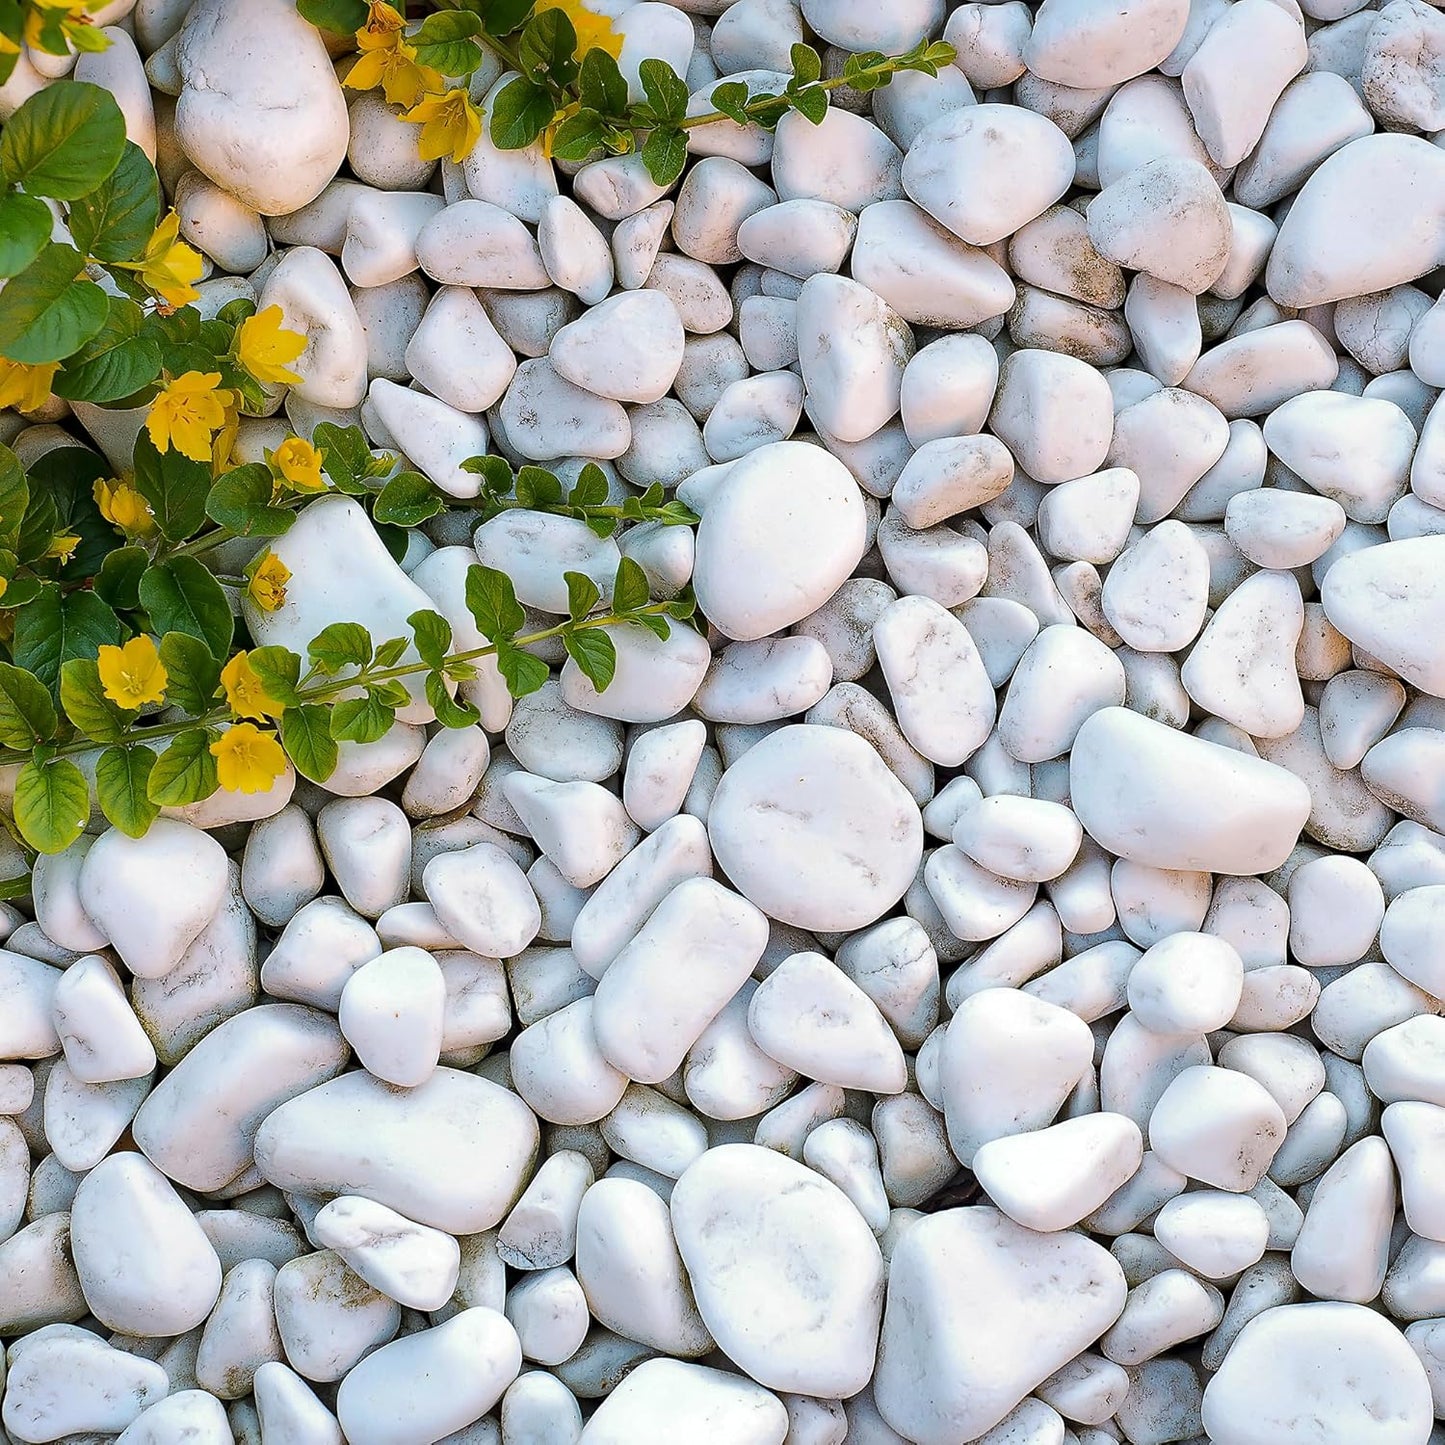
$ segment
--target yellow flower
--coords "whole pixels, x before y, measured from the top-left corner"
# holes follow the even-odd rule
[[[383,35],[403,30],[406,22],[402,14],[384,0],[373,0],[369,7],[368,19],[361,29],[369,35]]]
[[[243,321],[236,334],[237,352],[241,366],[258,381],[271,384],[295,384],[301,382],[301,376],[287,368],[287,363],[295,361],[307,347],[306,336],[283,327],[284,314],[280,305],[271,305]]]
[[[59,368],[59,363],[32,365],[0,359],[0,407],[13,407],[22,412],[34,411],[44,404],[50,395],[53,379]]]
[[[204,269],[204,263],[200,254],[178,239],[179,216],[172,210],[155,230],[140,261],[125,267],[138,272],[143,283],[174,309],[197,299],[199,295],[193,283],[199,279]]]
[[[554,9],[563,11],[572,23],[578,39],[576,58],[580,60],[585,53],[594,48],[602,48],[615,59],[621,54],[622,36],[615,31],[608,17],[594,13],[578,0],[539,0],[535,8],[536,13]]]
[[[151,404],[146,421],[147,432],[158,451],[164,455],[173,444],[182,455],[196,461],[210,461],[213,455],[212,438],[226,423],[226,410],[232,403],[231,392],[219,389],[220,373],[190,371],[166,383]]]
[[[272,553],[267,551],[251,572],[248,587],[248,593],[257,606],[267,612],[274,612],[284,605],[286,598],[286,584],[291,578],[291,571]]]
[[[234,403],[234,394],[230,394],[233,403],[225,407],[223,423],[213,439],[212,469],[213,477],[218,477],[232,465],[233,451],[238,438],[240,415],[239,409]]]
[[[103,518],[113,526],[132,536],[148,536],[155,528],[154,516],[148,504],[131,482],[123,479],[97,480],[93,485],[93,496]]]
[[[440,72],[416,62],[416,50],[404,41],[400,30],[371,31],[365,28],[356,34],[362,53],[343,82],[348,89],[369,90],[381,85],[388,103],[405,106],[414,105],[426,92],[439,89],[445,84]]]
[[[581,108],[580,103],[574,101],[556,112],[553,119],[545,129],[540,139],[540,145],[543,156],[551,158],[557,133],[564,122],[578,114]]]
[[[210,751],[216,759],[219,784],[225,791],[252,793],[265,791],[285,772],[287,764],[284,751],[273,733],[261,731],[251,722],[242,722],[231,727],[215,742],[210,745]]]
[[[238,652],[221,672],[220,679],[225,691],[227,704],[235,716],[261,721],[268,717],[279,718],[284,710],[284,704],[271,697],[265,690],[265,684],[257,673],[245,652]]]
[[[44,555],[49,558],[57,558],[63,565],[69,562],[80,542],[80,537],[75,534],[54,535],[49,547]]]
[[[455,88],[442,95],[430,95],[402,114],[402,119],[422,125],[418,151],[423,160],[434,160],[446,155],[459,164],[470,152],[481,135],[482,120],[464,88]]]
[[[18,55],[21,49],[21,45],[2,32],[0,32],[0,55],[10,54]]]
[[[142,635],[129,640],[124,646],[103,645],[98,648],[97,667],[105,696],[126,710],[135,710],[147,703],[160,703],[164,700],[167,672],[150,637]]]
[[[326,484],[322,471],[322,454],[312,443],[300,437],[291,437],[276,448],[271,457],[273,467],[288,484],[297,491],[307,492],[325,490]]]

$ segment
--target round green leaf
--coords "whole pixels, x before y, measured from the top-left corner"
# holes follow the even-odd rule
[[[17,192],[0,194],[0,277],[14,276],[31,264],[49,239],[52,227],[52,217],[47,207],[39,199]]]
[[[298,707],[287,707],[280,721],[280,731],[283,747],[298,771],[304,776],[318,782],[324,782],[335,769],[339,751],[337,743],[331,734],[329,709],[320,705],[310,704]]]
[[[11,117],[0,136],[0,174],[32,195],[68,201],[83,197],[100,185],[119,163],[126,143],[124,118],[112,95],[101,87],[80,81],[51,85],[31,96]]]
[[[219,783],[216,761],[210,750],[212,735],[207,729],[195,728],[179,733],[156,761],[148,779],[147,792],[151,802],[160,806],[182,806],[205,799],[217,790]]]
[[[33,674],[7,663],[0,662],[0,743],[11,748],[27,750],[55,736],[57,717],[49,692]]]
[[[65,759],[56,759],[44,764],[32,760],[24,765],[16,777],[14,799],[15,821],[24,839],[40,852],[50,854],[61,852],[79,837],[90,815],[89,787],[84,776],[75,764]]]
[[[167,558],[148,569],[140,578],[139,601],[149,614],[154,630],[160,633],[177,632],[199,638],[215,658],[224,658],[228,653],[234,627],[234,619],[223,589],[207,568],[193,557],[181,555]]]
[[[84,260],[74,248],[63,244],[47,244],[30,266],[9,280],[0,294],[0,356],[27,364],[41,364],[63,360],[76,352],[101,330],[109,313],[105,294],[96,283],[81,278]]]

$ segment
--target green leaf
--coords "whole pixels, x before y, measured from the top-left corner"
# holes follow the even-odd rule
[[[377,741],[389,731],[395,720],[395,709],[384,702],[376,689],[368,688],[364,697],[344,699],[334,704],[331,710],[330,726],[333,738],[339,741],[352,741],[363,744]]]
[[[459,729],[474,725],[479,721],[480,713],[471,703],[453,698],[448,691],[444,677],[438,672],[431,672],[425,678],[425,695],[435,711],[437,720],[442,726],[452,729]]]
[[[508,641],[498,642],[496,657],[497,665],[511,695],[515,698],[523,697],[535,692],[545,684],[551,673],[545,662],[531,654],[524,652]]]
[[[515,493],[517,501],[524,507],[546,507],[560,503],[564,495],[562,484],[555,475],[541,467],[525,465],[519,469],[515,481]]]
[[[90,658],[73,658],[66,661],[61,667],[60,700],[65,714],[81,734],[93,741],[105,743],[118,741],[127,731],[131,718],[105,695],[96,661]]]
[[[615,59],[602,47],[594,47],[583,56],[578,77],[578,92],[582,106],[596,111],[603,115],[621,118],[626,115],[628,106],[628,87]]]
[[[661,120],[680,122],[686,115],[689,92],[686,84],[666,62],[656,58],[642,60],[639,71],[640,79],[648,102]]]
[[[468,458],[461,463],[461,469],[470,473],[482,476],[484,489],[499,496],[510,494],[515,476],[505,458],[495,455],[488,455]]]
[[[157,761],[156,754],[147,746],[110,747],[100,754],[96,766],[96,791],[101,810],[110,822],[128,836],[141,837],[159,813],[159,806],[151,800],[148,790],[151,777]]]
[[[34,760],[27,762],[16,777],[14,797],[14,819],[24,839],[40,852],[50,854],[62,852],[79,837],[90,817],[89,786],[79,768],[67,759],[55,759],[43,764]]]
[[[294,524],[295,514],[290,508],[271,505],[274,482],[269,468],[261,463],[250,463],[226,472],[212,484],[205,500],[205,513],[215,522],[240,536],[271,537],[282,535]]]
[[[57,715],[50,695],[41,681],[29,672],[0,661],[0,744],[13,749],[27,750],[54,737],[57,727]]]
[[[600,693],[604,691],[612,681],[616,668],[616,649],[612,640],[602,629],[594,628],[567,634],[565,641],[566,652]]]
[[[124,117],[111,94],[100,86],[74,81],[50,86],[32,95],[11,117],[0,136],[0,171],[11,184],[22,186],[29,194],[67,201],[76,200],[98,187],[120,162],[126,141]]]
[[[148,779],[147,792],[151,802],[160,806],[182,806],[203,800],[213,794],[219,786],[216,761],[209,749],[213,739],[210,730],[195,727],[178,734],[155,762]]]
[[[159,376],[162,364],[161,346],[154,336],[143,334],[143,313],[136,303],[124,297],[109,297],[106,321],[98,333],[68,360],[54,382],[54,392],[71,400],[85,400],[100,404],[122,400],[144,389]]]
[[[468,8],[476,11],[482,16],[487,32],[493,36],[505,37],[521,27],[532,11],[534,0],[467,0]]]
[[[54,449],[38,459],[30,468],[29,483],[32,493],[46,493],[56,502],[56,531],[78,535],[81,541],[70,562],[58,570],[59,579],[68,583],[84,583],[97,571],[105,556],[118,545],[118,538],[101,516],[93,496],[94,481],[112,474],[110,465],[98,454],[80,446],[66,445]]]
[[[659,186],[670,186],[681,174],[685,166],[687,154],[686,134],[677,128],[658,127],[649,134],[641,152],[643,161],[650,177]]]
[[[750,119],[745,111],[751,95],[746,84],[738,81],[729,81],[718,85],[709,93],[709,101],[713,108],[732,119],[739,125],[747,125]]]
[[[45,246],[27,268],[9,280],[0,294],[0,356],[31,365],[59,361],[73,354],[103,328],[108,310],[105,293],[92,281],[79,279],[84,263],[80,253],[69,245],[53,243]],[[48,89],[65,91],[71,85],[58,85]]]
[[[120,645],[126,635],[117,615],[94,593],[81,591],[62,595],[58,587],[50,586],[17,612],[13,654],[15,664],[37,675],[54,697],[58,695],[61,664],[73,657],[95,657],[100,645]]]
[[[534,14],[524,27],[519,47],[522,72],[533,79],[550,78],[557,86],[568,87],[578,75],[578,66],[574,57],[578,47],[577,33],[570,18],[560,7]]]
[[[568,613],[573,621],[580,621],[588,616],[601,598],[601,591],[592,578],[572,570],[563,574],[568,591]]]
[[[790,64],[795,79],[805,84],[818,81],[822,75],[822,64],[820,56],[812,47],[802,43],[794,43],[790,50]]]
[[[229,327],[236,327],[257,313],[256,302],[248,297],[239,297],[220,308],[215,319]]]
[[[250,666],[257,675],[269,696],[289,708],[299,704],[300,698],[297,688],[299,680],[301,659],[298,654],[283,646],[270,645],[251,650],[247,655]]]
[[[452,644],[453,635],[450,623],[435,611],[423,609],[411,614],[407,620],[412,629],[418,655],[431,667],[441,669]]]
[[[143,151],[134,143],[127,140],[118,166],[94,189],[71,205],[68,219],[70,231],[79,250],[103,262],[134,261],[143,255],[159,220],[160,195],[157,173]]]
[[[307,656],[315,670],[327,676],[335,675],[347,666],[365,667],[372,659],[372,642],[368,630],[360,624],[352,622],[338,622],[325,627],[308,645]]]
[[[167,672],[167,701],[193,716],[201,714],[210,708],[219,684],[221,664],[200,639],[186,633],[171,632],[162,636],[159,651],[160,659]]]
[[[139,580],[149,562],[149,557],[144,548],[137,546],[118,547],[106,556],[94,580],[94,590],[108,605],[120,610],[131,610],[139,605]]]
[[[320,28],[339,34],[349,35],[361,28],[368,18],[368,7],[364,0],[297,0],[296,10],[306,20]]]
[[[197,531],[206,520],[206,503],[211,484],[210,464],[191,460],[172,447],[163,455],[158,452],[146,428],[141,428],[134,447],[135,485],[152,508],[160,532],[168,541],[181,542]]]
[[[489,131],[492,142],[499,148],[508,150],[524,148],[536,140],[553,120],[556,109],[548,89],[519,75],[502,88],[491,101]]]
[[[828,110],[828,94],[818,86],[811,86],[792,94],[791,98],[794,108],[814,125],[821,124]]]
[[[330,730],[330,710],[325,706],[309,704],[286,710],[279,722],[280,736],[284,749],[299,773],[315,782],[324,782],[334,770],[338,759],[338,748]]]
[[[417,63],[437,70],[445,76],[458,77],[469,75],[482,63],[482,50],[472,37],[481,33],[481,21],[476,15],[466,11],[441,11],[428,16],[408,41],[415,47]]]
[[[52,214],[40,199],[17,192],[0,194],[0,278],[13,276],[30,265],[50,238],[52,227]]]
[[[190,556],[177,555],[162,560],[145,571],[139,583],[139,600],[150,616],[153,628],[158,633],[178,632],[201,639],[215,658],[226,659],[234,630],[234,618],[222,586],[202,563]]]
[[[373,516],[377,521],[405,527],[413,527],[445,510],[445,504],[429,480],[417,472],[403,471],[387,482],[377,497],[373,509]]]
[[[17,551],[21,527],[29,502],[29,489],[25,470],[13,450],[0,444],[0,547],[11,552]]]
[[[647,605],[651,600],[650,588],[645,571],[634,559],[624,556],[620,560],[612,588],[612,601],[614,609],[619,613],[629,613]]]
[[[395,708],[407,706],[411,702],[411,697],[404,684],[398,679],[392,678],[383,681],[376,686],[375,691],[380,700]]]
[[[30,495],[15,549],[21,563],[35,564],[44,557],[59,529],[57,501],[49,490],[37,487]]]
[[[465,581],[465,602],[479,630],[491,642],[512,637],[525,622],[525,612],[516,600],[512,583],[505,573],[478,564],[468,568]]]
[[[364,482],[374,461],[371,451],[364,435],[357,426],[342,427],[330,422],[317,424],[312,435],[313,444],[322,452],[322,470],[339,490],[354,495],[365,490]]]
[[[603,125],[595,110],[584,109],[560,124],[553,137],[551,152],[554,159],[572,162],[583,162],[604,146],[605,133]],[[594,50],[588,54],[602,53]]]
[[[670,635],[671,628],[667,618],[659,614],[645,613],[639,613],[628,620],[631,624],[643,627],[665,642]]]
[[[581,470],[575,484],[567,496],[567,500],[570,505],[582,507],[600,506],[606,504],[609,494],[609,488],[605,473],[594,463],[589,462]]]
[[[386,640],[377,645],[373,661],[376,669],[385,669],[396,665],[407,649],[410,641],[403,636]]]

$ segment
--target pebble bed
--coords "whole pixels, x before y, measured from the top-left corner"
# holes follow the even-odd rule
[[[707,633],[619,631],[617,680],[600,695],[570,661],[515,707],[494,672],[465,685],[486,730],[440,731],[420,699],[380,742],[344,745],[335,777],[194,804],[134,841],[102,825],[35,869],[32,909],[4,908],[0,993],[0,1442],[150,1445],[1167,1445],[1440,1445],[1445,1403],[1445,419],[1445,14],[1421,0],[1013,0],[945,6],[944,0],[597,0],[624,34],[623,74],[656,55],[686,75],[698,111],[719,75],[768,86],[806,38],[836,74],[846,54],[947,38],[958,62],[776,128],[700,127],[684,179],[664,194],[634,157],[569,167],[490,145],[437,169],[375,92],[345,99],[323,41],[286,0],[122,0],[105,8],[112,44],[73,71],[112,90],[213,269],[200,308],[252,296],[309,338],[285,414],[244,424],[245,457],[324,420],[359,423],[456,499],[394,563],[356,502],[323,498],[273,547],[293,576],[285,608],[248,617],[257,642],[297,646],[341,618],[390,636],[421,606],[475,639],[461,587],[478,556],[542,619],[566,608],[566,569],[609,582],[625,554],[663,597],[693,586]],[[476,528],[463,459],[490,450],[573,477],[596,460],[617,499],[658,480],[701,515],[698,527],[639,524],[601,540],[575,519],[514,510]],[[124,459],[139,417],[85,411],[96,445]],[[0,92],[2,116],[64,65],[31,56]]]

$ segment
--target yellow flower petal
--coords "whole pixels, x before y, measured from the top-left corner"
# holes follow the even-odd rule
[[[172,210],[156,229],[140,262],[128,269],[136,269],[142,282],[172,307],[181,306],[197,299],[199,295],[192,283],[199,280],[205,265],[200,254],[178,239],[180,217]]]
[[[272,465],[286,483],[296,490],[306,492],[325,490],[326,482],[322,472],[322,454],[311,442],[299,437],[291,437],[276,448],[271,457]]]
[[[422,125],[418,144],[420,156],[426,161],[448,156],[459,164],[470,152],[480,137],[482,126],[481,118],[465,89],[455,88],[442,95],[428,96],[402,115],[402,119]]]
[[[80,537],[75,534],[54,535],[45,555],[46,557],[58,559],[63,565],[69,562],[80,542]]]
[[[277,778],[285,772],[287,764],[284,751],[273,733],[261,731],[251,722],[240,722],[231,727],[215,742],[210,745],[210,751],[216,759],[219,783],[224,790],[235,792],[254,793],[268,790]]]
[[[42,406],[49,398],[54,377],[59,368],[59,363],[31,365],[0,359],[0,407],[12,407],[22,412],[31,412]]]
[[[173,444],[182,455],[196,461],[210,461],[213,455],[212,438],[226,424],[228,407],[232,404],[231,392],[219,388],[220,372],[204,373],[191,371],[167,382],[150,405],[146,420],[146,428],[157,450],[164,455]]]
[[[96,480],[93,486],[93,496],[104,519],[130,536],[145,536],[154,531],[155,521],[149,505],[131,482],[122,479]]]
[[[135,710],[148,703],[162,703],[168,678],[154,643],[150,637],[141,634],[121,646],[103,645],[98,649],[97,667],[105,696],[126,710]]]
[[[303,378],[288,368],[287,363],[294,361],[306,350],[307,339],[303,334],[284,328],[284,314],[280,305],[271,305],[242,322],[236,333],[237,356],[242,367],[258,381],[274,385],[299,383]]]
[[[238,652],[223,669],[220,676],[229,709],[239,718],[250,718],[260,721],[268,717],[279,718],[284,711],[284,704],[269,695],[262,680],[253,667],[246,652]]]
[[[260,609],[266,612],[274,612],[284,605],[286,598],[286,584],[291,578],[291,571],[272,553],[267,551],[251,571],[248,586],[248,594]]]

